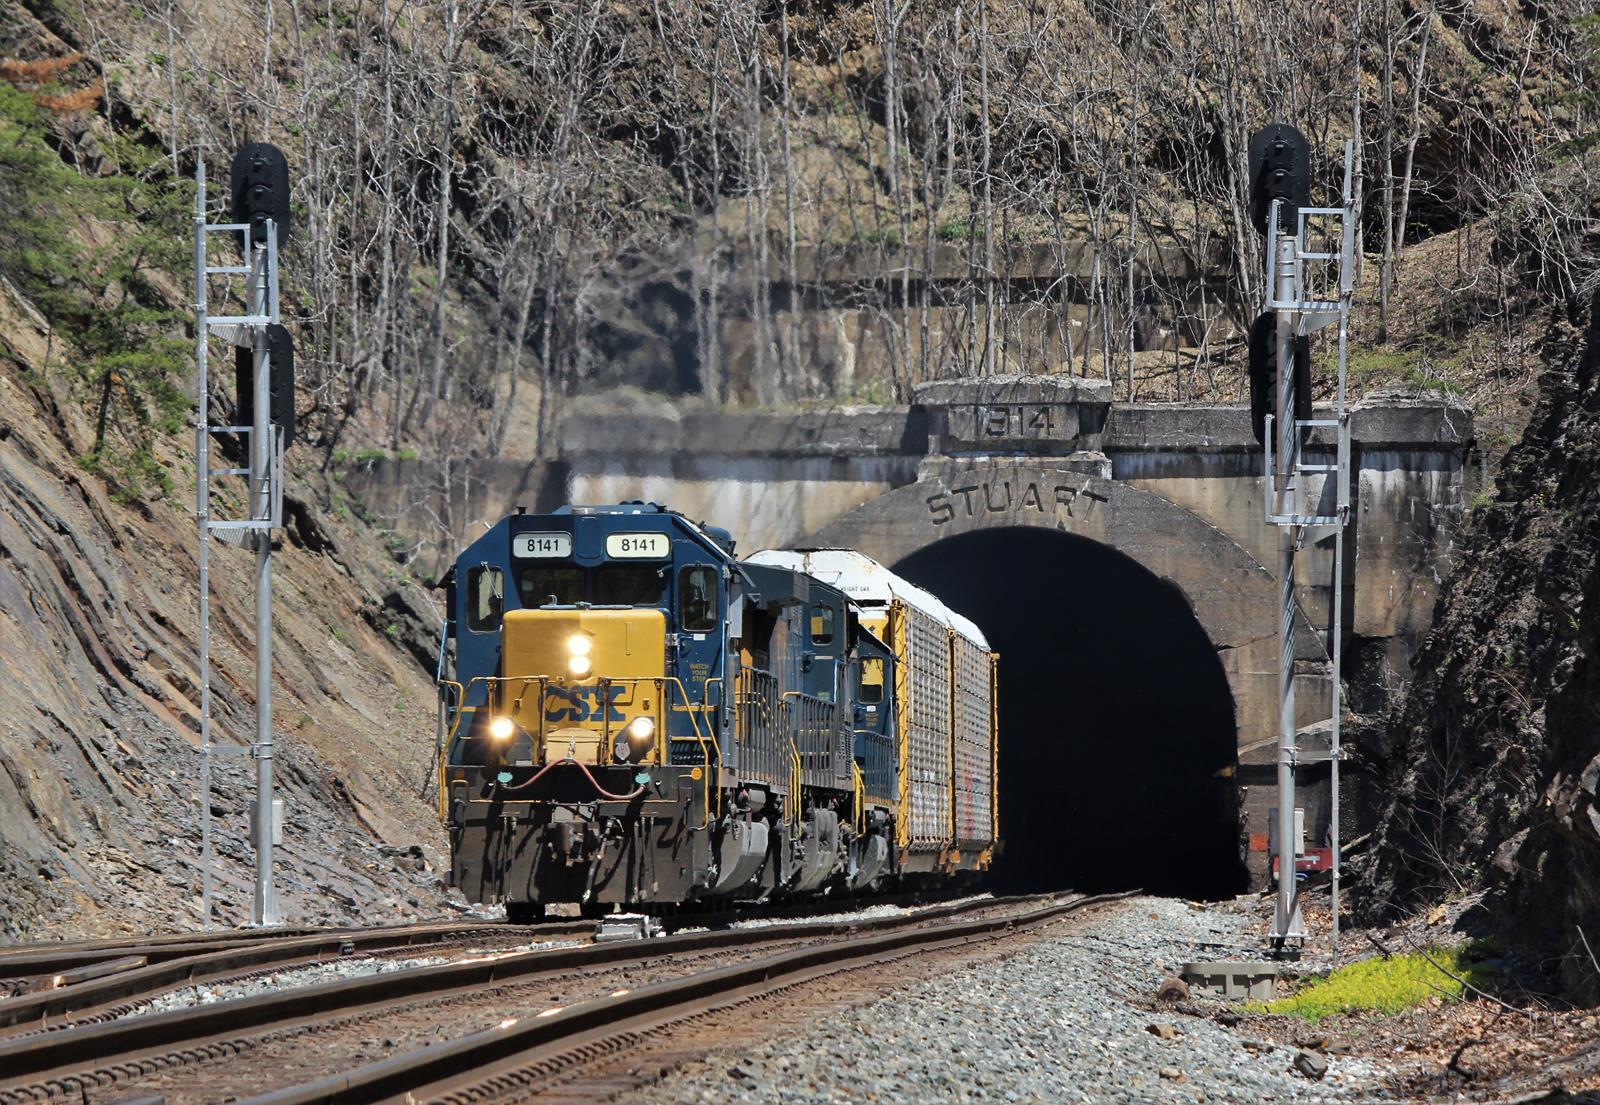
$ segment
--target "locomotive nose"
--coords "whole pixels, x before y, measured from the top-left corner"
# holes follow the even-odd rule
[[[588,764],[661,762],[660,742],[654,738],[664,725],[667,706],[665,616],[659,609],[508,610],[502,622],[502,670],[497,717],[504,717],[531,735],[535,763],[569,758]]]

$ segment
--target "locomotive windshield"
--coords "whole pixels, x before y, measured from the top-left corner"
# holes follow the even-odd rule
[[[519,595],[523,607],[532,608],[550,604],[571,605],[584,600],[584,573],[582,569],[568,565],[531,565],[523,568],[518,579]]]
[[[468,628],[474,632],[499,631],[504,604],[502,574],[500,569],[484,565],[472,567],[467,573],[467,614]]]
[[[594,604],[599,605],[661,605],[664,587],[663,569],[652,565],[618,565],[606,564],[596,569],[594,575]]]
[[[685,632],[702,633],[714,631],[719,623],[716,588],[717,584],[717,571],[714,567],[702,565],[692,565],[684,568],[680,574],[680,625]]]
[[[599,606],[661,606],[665,586],[662,569],[654,565],[608,564],[589,570],[567,564],[534,564],[523,567],[518,577],[518,591],[522,607],[531,609],[551,605],[568,606],[583,602]]]

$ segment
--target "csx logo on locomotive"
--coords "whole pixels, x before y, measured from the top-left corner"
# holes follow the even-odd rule
[[[561,687],[550,686],[546,688],[544,704],[546,721],[560,723],[602,722],[623,722],[627,718],[618,707],[632,706],[631,687],[613,686],[604,689],[607,693],[602,697],[602,688],[598,686]]]

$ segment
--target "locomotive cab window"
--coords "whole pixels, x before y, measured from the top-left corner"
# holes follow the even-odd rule
[[[523,607],[536,608],[551,604],[558,605],[571,605],[584,600],[584,574],[581,568],[559,565],[531,565],[523,568],[518,579],[519,596]]]
[[[884,659],[877,657],[868,657],[861,660],[861,673],[858,700],[864,704],[877,704],[883,700],[884,684]]]
[[[830,645],[834,639],[834,611],[832,607],[819,604],[811,607],[810,620],[810,639],[814,645]]]
[[[469,630],[476,632],[493,632],[500,628],[504,606],[504,590],[503,575],[500,569],[484,565],[472,568],[467,572],[466,603],[466,619]]]
[[[660,605],[664,588],[662,568],[651,565],[634,565],[606,564],[595,571],[593,603],[602,606]]]
[[[715,567],[703,565],[691,565],[682,569],[679,576],[680,621],[682,631],[693,633],[705,633],[714,631],[718,626],[717,571]]]

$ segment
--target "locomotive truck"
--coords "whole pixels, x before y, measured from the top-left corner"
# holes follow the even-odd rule
[[[585,915],[803,895],[870,893],[889,887],[970,880],[989,867],[997,847],[995,659],[978,627],[861,553],[848,550],[764,551],[741,562],[728,533],[652,503],[626,503],[506,516],[462,551],[444,581],[447,610],[440,651],[439,811],[449,831],[452,881],[473,903],[503,902],[512,922],[536,921],[554,903],[575,903]]]

